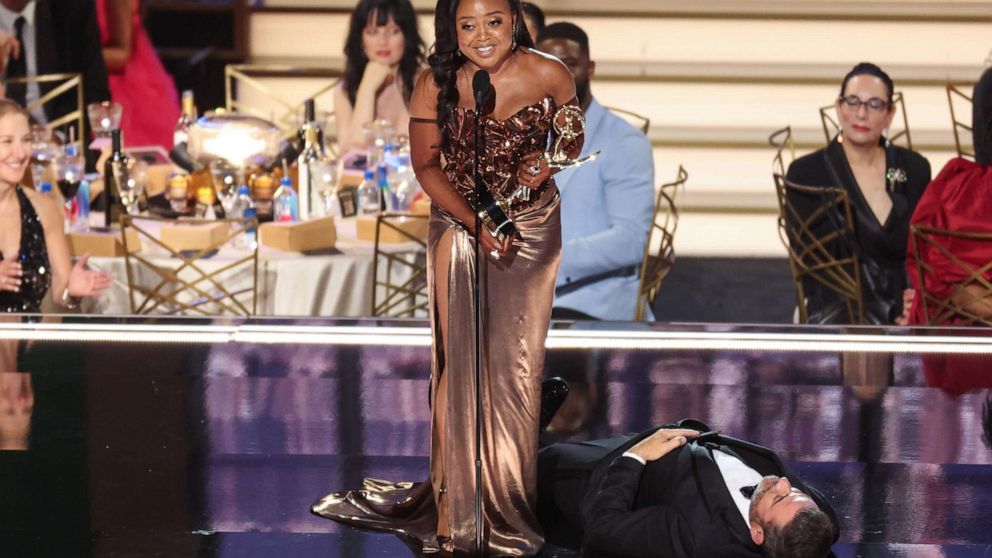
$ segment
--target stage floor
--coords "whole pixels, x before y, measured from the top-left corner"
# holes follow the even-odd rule
[[[429,434],[428,383],[430,356],[424,324],[308,321],[255,324],[159,322],[159,329],[142,330],[144,323],[76,320],[65,325],[26,324],[0,329],[0,343],[17,357],[0,381],[0,556],[337,557],[412,556],[406,546],[392,536],[357,532],[309,514],[309,504],[329,491],[358,486],[363,477],[421,481],[427,475]],[[690,326],[641,326],[615,331],[600,327],[578,342],[563,324],[552,333],[549,350],[547,373],[569,378],[573,392],[545,441],[580,440],[633,432],[684,417],[695,417],[726,433],[776,449],[831,500],[842,525],[838,557],[992,557],[992,450],[989,445],[992,356],[949,353],[992,351],[992,344],[921,355],[916,342],[940,343],[964,337],[896,334],[867,330],[816,330],[820,337],[803,337],[808,330]],[[881,352],[842,352],[846,341]],[[577,556],[566,549],[548,548],[545,556]]]

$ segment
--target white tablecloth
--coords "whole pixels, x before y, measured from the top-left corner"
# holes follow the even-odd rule
[[[259,248],[257,314],[276,316],[371,316],[371,288],[375,263],[373,242],[356,239],[355,219],[345,219],[337,224],[336,254],[310,256],[263,247]],[[85,301],[84,311],[105,314],[131,314],[124,257],[92,257],[91,267],[107,271],[114,279],[113,285],[98,298]],[[205,271],[212,271],[246,255],[242,250],[226,249],[212,257],[198,262]],[[425,257],[423,250],[415,243],[390,246],[388,250],[403,253],[405,259],[423,264]],[[250,268],[223,281],[226,288],[233,290],[250,287]],[[153,272],[145,270],[137,281],[147,287],[155,286],[161,278]],[[144,255],[157,264],[177,266],[180,260],[166,256]],[[410,271],[394,265],[393,282],[409,277]],[[379,273],[385,272],[382,264]]]

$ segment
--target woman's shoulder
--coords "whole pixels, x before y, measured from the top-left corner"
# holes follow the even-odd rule
[[[559,105],[567,102],[573,99],[575,95],[575,87],[571,73],[565,64],[555,57],[531,48],[521,48],[522,66],[525,74],[533,78],[535,82],[545,85],[547,95],[552,96]]]
[[[46,230],[49,225],[54,226],[56,221],[59,216],[59,209],[56,205],[55,201],[49,196],[44,195],[32,188],[22,186],[21,190],[31,204]]]
[[[811,185],[818,185],[825,180],[827,171],[824,156],[826,148],[825,147],[795,159],[789,166],[787,172],[787,178],[792,181],[802,184]]]

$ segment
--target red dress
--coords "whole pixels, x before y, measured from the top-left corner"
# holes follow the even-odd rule
[[[992,233],[992,166],[984,166],[961,158],[957,158],[950,161],[926,189],[910,221],[910,225],[921,225],[956,231]],[[920,259],[931,266],[934,271],[925,275],[926,291],[936,297],[942,299],[950,295],[954,287],[967,279],[965,270],[951,261],[936,248],[920,241]],[[935,237],[950,253],[977,270],[992,261],[992,242],[940,237]],[[921,283],[911,240],[907,250],[907,270],[914,287],[919,291]],[[918,325],[926,324],[923,297],[918,294],[915,298],[910,316],[910,323]],[[928,310],[932,317],[937,311],[932,303]],[[986,279],[992,279],[992,269],[985,273]]]
[[[126,145],[131,146],[161,145],[167,150],[172,149],[173,132],[180,113],[179,99],[172,77],[165,71],[141,22],[137,0],[133,5],[131,54],[121,72],[108,72],[112,99],[124,106],[121,127]],[[108,9],[113,5],[111,0],[96,0],[98,18],[101,31],[101,44],[105,46],[109,43]]]

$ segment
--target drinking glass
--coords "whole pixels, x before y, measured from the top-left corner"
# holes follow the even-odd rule
[[[56,141],[46,127],[39,125],[35,125],[31,127],[31,147],[32,151],[30,163],[33,181],[36,186],[43,182],[45,172],[59,152],[59,147]]]
[[[237,195],[238,188],[244,183],[243,170],[239,167],[223,159],[216,159],[210,165],[212,181],[216,192],[226,215],[230,215],[232,211]]]
[[[119,129],[123,108],[121,104],[113,101],[103,101],[87,104],[87,114],[90,125],[97,137],[110,137],[112,130]]]
[[[134,216],[140,213],[139,201],[145,189],[148,167],[147,163],[141,160],[132,160],[126,169],[127,175],[121,178],[118,183],[122,202],[128,213]]]

